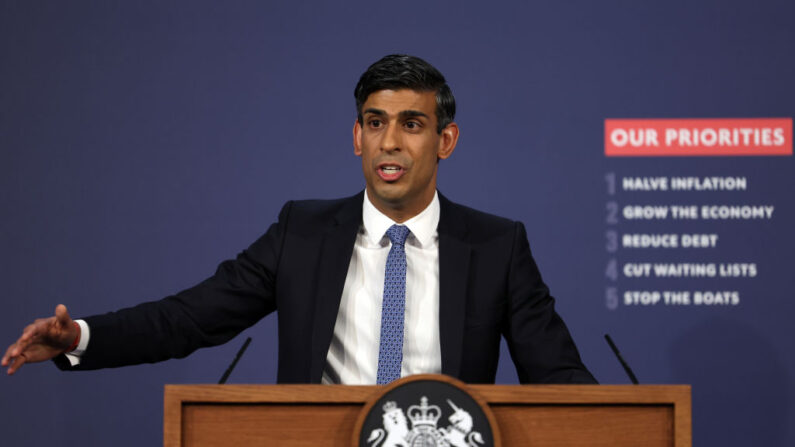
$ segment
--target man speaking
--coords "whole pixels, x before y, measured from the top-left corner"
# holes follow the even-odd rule
[[[523,224],[454,204],[436,190],[438,164],[452,155],[459,135],[452,92],[440,72],[418,57],[390,54],[370,66],[355,87],[357,118],[353,130],[354,153],[361,157],[366,189],[353,197],[335,200],[291,201],[283,206],[277,223],[235,259],[222,262],[212,277],[178,294],[108,314],[72,321],[65,306],[59,304],[53,317],[37,320],[25,328],[20,338],[8,348],[1,362],[11,375],[26,363],[54,359],[59,368],[77,370],[113,367],[185,357],[198,348],[224,343],[268,314],[278,311],[278,383],[384,384],[404,376],[423,373],[444,373],[469,383],[494,383],[501,337],[505,337],[521,383],[596,383],[583,364],[532,257]]]

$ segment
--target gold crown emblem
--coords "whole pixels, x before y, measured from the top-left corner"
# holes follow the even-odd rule
[[[428,400],[426,396],[421,396],[421,405],[413,405],[408,408],[407,415],[412,422],[412,427],[427,426],[432,426],[435,428],[438,420],[442,414],[440,407],[433,405],[428,405]]]

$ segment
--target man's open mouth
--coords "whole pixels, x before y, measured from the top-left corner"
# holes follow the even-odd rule
[[[378,168],[377,172],[380,178],[385,181],[394,181],[400,178],[403,174],[405,172],[401,166],[393,165],[383,165]]]

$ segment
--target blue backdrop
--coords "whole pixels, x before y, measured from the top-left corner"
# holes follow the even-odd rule
[[[88,315],[162,297],[198,282],[265,231],[286,199],[343,197],[363,189],[360,162],[352,153],[351,130],[355,117],[352,89],[363,69],[386,53],[403,52],[425,57],[446,75],[458,102],[461,137],[454,156],[440,165],[439,189],[455,201],[525,222],[536,259],[589,368],[602,383],[628,382],[601,336],[610,332],[643,383],[692,383],[694,440],[697,445],[795,445],[791,408],[795,402],[795,334],[789,321],[795,309],[794,166],[793,157],[735,157],[605,158],[602,121],[607,118],[795,117],[795,3],[788,1],[427,2],[421,3],[200,1],[184,2],[117,2],[1,1],[0,8],[0,276],[3,286],[0,340],[10,344],[32,318],[50,315],[57,303],[66,303],[74,316]],[[272,383],[275,379],[275,316],[270,316],[225,346],[199,351],[188,359],[98,372],[60,373],[50,364],[26,366],[17,376],[0,378],[0,423],[4,445],[41,445],[72,437],[91,445],[156,445],[162,442],[162,385],[216,382],[246,335],[255,339],[229,382]],[[607,226],[606,202],[625,204],[774,204],[774,218],[762,221],[618,223]],[[759,272],[755,278],[661,280],[605,277],[608,260],[754,262]],[[744,176],[750,185],[746,191],[673,193],[606,192],[605,175],[628,176]],[[607,306],[605,288],[630,289],[735,290],[742,296],[737,306]],[[719,234],[718,247],[702,251],[605,250],[605,233],[610,227],[622,232],[699,232]],[[506,355],[500,365],[499,382],[514,383],[517,376]]]

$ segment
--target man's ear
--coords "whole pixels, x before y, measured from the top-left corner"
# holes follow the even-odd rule
[[[354,154],[358,156],[362,156],[362,145],[361,141],[362,135],[362,129],[358,119],[356,119],[353,129],[353,136]]]
[[[441,131],[439,146],[437,153],[438,159],[446,159],[451,156],[456,146],[459,135],[459,129],[456,123],[450,123]]]

